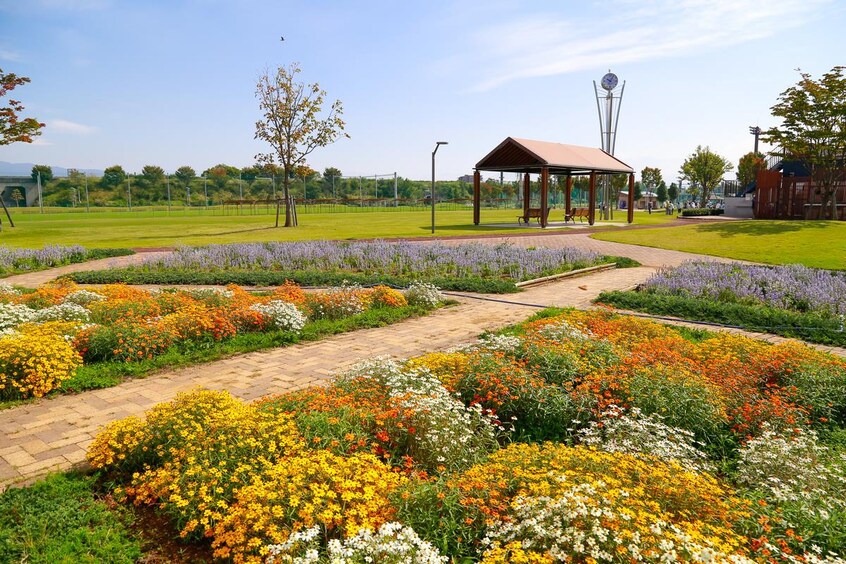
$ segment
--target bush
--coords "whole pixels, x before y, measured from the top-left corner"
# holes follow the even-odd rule
[[[10,488],[0,495],[0,561],[44,563],[65,562],[107,562],[115,564],[132,564],[141,558],[140,544],[127,530],[128,516],[123,512],[110,508],[92,492],[93,478],[58,473],[28,488]]]
[[[307,294],[305,306],[309,313],[309,317],[313,319],[328,319],[333,320],[360,314],[366,310],[369,304],[369,296],[361,287],[345,285],[337,288],[331,288],[323,292]]]
[[[5,303],[0,303],[0,332],[7,330],[12,330],[19,325],[33,320],[37,316],[37,311],[24,305]]]
[[[725,214],[725,209],[701,208],[687,208],[681,210],[681,215],[685,217],[710,216],[717,216]]]
[[[82,363],[80,357],[64,337],[47,328],[35,325],[23,329],[20,333],[10,335],[0,336],[0,398],[9,399],[22,399],[30,397],[41,397],[59,386],[64,381],[70,378]]]
[[[752,331],[762,331],[789,337],[799,338],[810,342],[842,346],[846,346],[846,332],[841,331],[839,320],[817,314],[796,312],[764,306],[722,302],[714,300],[662,294],[645,291],[614,291],[601,293],[594,302],[612,306],[621,309],[631,310],[740,327]]]
[[[120,282],[132,284],[165,285],[183,284],[204,285],[217,285],[236,284],[242,286],[278,286],[290,281],[303,286],[324,287],[338,286],[344,283],[364,285],[387,285],[395,287],[406,287],[415,280],[404,276],[341,272],[340,273],[316,271],[273,271],[269,270],[247,271],[211,271],[207,272],[191,270],[146,271],[134,269],[108,269],[106,270],[69,273],[63,278],[84,284],[106,284]],[[480,293],[514,293],[519,291],[514,282],[509,280],[490,279],[473,276],[462,278],[451,278],[443,276],[436,276],[429,279],[431,283],[444,290]]]
[[[463,494],[462,502],[470,517],[494,524],[489,537],[503,544],[498,549],[513,541],[527,541],[522,548],[539,557],[554,546],[562,547],[556,552],[563,554],[579,554],[579,533],[586,535],[601,534],[611,528],[615,533],[594,537],[595,543],[585,540],[583,546],[592,545],[615,554],[619,546],[631,551],[633,546],[645,555],[659,547],[663,540],[677,540],[680,535],[690,535],[723,552],[732,553],[742,550],[745,539],[730,529],[745,515],[745,504],[726,487],[711,476],[690,471],[677,463],[647,456],[637,457],[620,453],[607,453],[587,448],[546,443],[542,445],[513,444],[492,455],[489,460],[454,478],[451,483]],[[614,524],[597,528],[591,526],[598,516]],[[486,555],[493,562],[507,562],[506,556],[490,554]]]
[[[331,562],[344,563],[362,563],[377,562],[381,564],[448,564],[448,559],[440,554],[431,544],[419,538],[413,529],[392,521],[382,525],[376,533],[367,528],[361,529],[356,535],[343,540],[333,539],[327,543],[327,557]],[[269,551],[266,563],[273,564],[281,557],[285,557],[285,562],[293,560],[304,564],[317,561],[312,557],[317,554],[320,545],[319,538],[324,534],[320,527],[316,526],[304,531],[293,533],[285,543],[268,547]]]
[[[741,451],[737,481],[752,490],[750,496],[755,500],[753,517],[747,523],[748,533],[762,542],[766,541],[790,551],[802,553],[805,542],[817,545],[825,551],[839,552],[846,546],[846,531],[841,527],[831,527],[831,523],[843,523],[846,515],[846,455],[836,455],[818,443],[816,434],[812,431],[794,432],[785,436],[767,429],[759,438],[749,441]]]
[[[273,300],[263,304],[255,304],[249,308],[263,316],[268,320],[268,325],[275,328],[287,331],[297,332],[301,331],[305,324],[306,320],[305,316],[293,303],[277,300]]]
[[[438,288],[431,283],[416,281],[409,285],[404,294],[405,298],[410,305],[422,306],[432,308],[436,307],[443,301],[443,297]]]
[[[124,362],[131,362],[150,359],[164,352],[174,343],[176,335],[161,323],[145,323],[130,319],[109,325],[98,325],[80,335],[77,346],[83,353],[86,362],[106,361],[114,359]]]
[[[326,451],[314,451],[292,456],[271,467],[260,476],[252,477],[250,483],[237,492],[234,503],[214,529],[212,545],[215,549],[215,556],[240,562],[263,562],[268,545],[286,542],[293,531],[318,525],[331,538],[355,536],[363,529],[372,530],[391,520],[395,512],[387,496],[407,480],[370,454],[354,454],[347,457],[340,457]]]
[[[179,394],[174,401],[155,406],[148,414],[145,421],[131,417],[111,423],[97,436],[89,448],[88,458],[93,467],[106,470],[116,479],[130,482],[121,490],[136,503],[155,504],[174,521],[182,537],[198,537],[209,536],[215,524],[224,518],[237,490],[263,476],[277,461],[301,449],[301,439],[290,416],[276,414],[242,403],[226,392],[200,391]]]

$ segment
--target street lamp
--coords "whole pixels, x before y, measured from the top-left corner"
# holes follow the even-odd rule
[[[432,183],[430,196],[431,200],[431,231],[433,235],[435,231],[435,156],[438,150],[439,146],[449,144],[445,141],[438,141],[432,153]]]

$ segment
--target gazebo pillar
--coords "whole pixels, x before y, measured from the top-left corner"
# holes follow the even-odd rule
[[[480,172],[476,169],[473,176],[473,217],[474,225],[479,225],[480,221]]]
[[[548,200],[549,176],[549,167],[543,166],[541,172],[541,183],[540,206],[540,211],[541,215],[540,220],[541,227],[544,228],[547,226]]]
[[[528,224],[529,220],[530,198],[530,177],[529,173],[524,173],[523,190],[523,218],[524,222]]]
[[[628,186],[627,209],[627,219],[629,224],[633,223],[634,209],[634,174],[630,173],[629,177]]]
[[[588,203],[589,221],[589,225],[593,226],[595,221],[596,199],[596,171],[591,171],[589,179],[589,194]]]
[[[571,213],[571,195],[572,191],[573,179],[570,173],[567,173],[566,177],[565,190],[565,212],[568,217]]]

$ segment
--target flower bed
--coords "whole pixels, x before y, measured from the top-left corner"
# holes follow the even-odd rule
[[[445,289],[501,292],[516,291],[515,283],[544,276],[615,261],[592,252],[573,248],[557,249],[527,249],[505,244],[499,245],[465,244],[453,246],[404,242],[348,242],[311,241],[307,242],[237,244],[179,248],[172,256],[152,259],[139,266],[116,270],[73,274],[72,278],[78,282],[103,283],[119,280],[137,284],[148,283],[169,283],[213,284],[232,283],[259,285],[276,282],[282,277],[307,285],[336,284],[343,279],[362,284],[386,284],[405,287],[413,280],[425,280]]]
[[[47,245],[39,250],[11,248],[0,244],[0,276],[8,275],[38,270],[103,258],[133,254],[135,252],[128,249],[87,249],[78,245],[71,246]]]
[[[596,301],[620,308],[739,326],[753,330],[800,338],[812,342],[846,346],[846,332],[843,327],[846,311],[846,273],[810,268],[799,265],[771,267],[735,263],[689,262],[679,267],[662,270],[647,281],[637,292],[603,292]]]
[[[363,288],[348,286],[307,294],[294,284],[279,286],[266,296],[254,295],[234,285],[224,289],[146,291],[124,285],[108,285],[95,290],[80,290],[74,283],[58,282],[28,293],[21,292],[7,285],[0,285],[0,401],[42,396],[67,383],[80,367],[127,366],[149,362],[174,350],[190,354],[214,349],[238,336],[260,334],[297,336],[305,330],[308,321],[330,320],[336,322],[359,317],[368,312],[403,310],[420,312],[436,307],[442,298],[436,288],[416,285],[405,294],[387,287]]]
[[[832,525],[846,518],[846,361],[795,344],[776,345],[724,334],[689,340],[673,328],[610,313],[569,311],[536,319],[505,335],[486,337],[476,345],[399,362],[379,359],[361,364],[324,387],[311,388],[246,404],[222,392],[196,391],[154,408],[144,419],[133,417],[112,423],[99,434],[89,450],[89,461],[117,485],[116,498],[159,507],[182,537],[193,542],[209,542],[219,560],[238,562],[634,562],[843,562],[846,530]]]

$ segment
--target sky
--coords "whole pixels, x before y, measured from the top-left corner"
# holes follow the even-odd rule
[[[798,69],[817,77],[846,60],[846,3],[842,0],[409,0],[405,1],[169,0],[0,0],[0,69],[32,79],[13,93],[26,107],[25,114],[48,124],[34,143],[0,146],[0,161],[25,162],[83,169],[120,165],[132,173],[151,163],[170,173],[186,164],[200,172],[218,163],[247,167],[270,148],[253,137],[260,114],[254,88],[262,72],[298,62],[303,82],[318,82],[330,101],[341,100],[348,138],[310,154],[308,164],[317,171],[333,165],[349,176],[395,173],[413,179],[431,178],[431,154],[437,140],[449,142],[437,152],[437,178],[445,180],[472,173],[474,164],[508,136],[596,147],[602,146],[594,86],[609,69],[625,82],[617,134],[615,156],[638,171],[647,166],[660,168],[667,183],[676,179],[682,162],[702,144],[733,162],[754,148],[749,126],[771,127],[778,123],[769,111],[781,93],[800,79]]]

